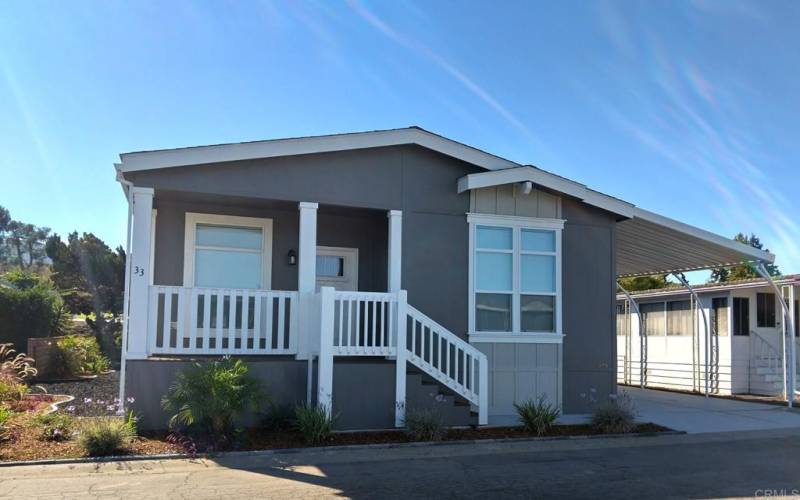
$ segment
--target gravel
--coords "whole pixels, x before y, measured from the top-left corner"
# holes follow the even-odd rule
[[[119,383],[118,372],[111,371],[100,375],[93,379],[66,382],[46,383],[34,384],[43,388],[50,394],[62,394],[74,396],[75,400],[69,404],[70,407],[74,406],[74,416],[95,416],[113,414],[106,406],[114,404],[119,392]]]

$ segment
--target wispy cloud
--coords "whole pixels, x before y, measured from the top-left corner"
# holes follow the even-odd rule
[[[366,22],[379,32],[394,42],[412,51],[418,55],[432,62],[442,70],[453,78],[465,88],[504,119],[537,147],[541,149],[546,149],[544,145],[532,130],[488,91],[438,53],[423,43],[401,33],[396,30],[385,21],[368,9],[358,0],[346,0],[349,7]]]
[[[625,53],[633,46],[638,47],[640,60],[648,69],[645,74],[633,74],[623,66],[623,62],[603,61],[601,69],[622,88],[635,89],[645,87],[645,91],[630,92],[633,101],[615,102],[592,95],[590,87],[580,88],[591,103],[605,113],[609,121],[644,147],[663,157],[681,173],[683,181],[676,180],[676,187],[682,182],[690,182],[709,191],[703,208],[714,214],[720,226],[729,232],[753,231],[776,253],[786,272],[800,267],[800,226],[791,216],[793,206],[779,188],[785,182],[770,171],[762,149],[755,146],[764,142],[746,116],[735,115],[731,110],[740,110],[735,101],[751,98],[740,85],[704,68],[693,54],[687,54],[666,46],[664,40],[653,30],[643,31],[637,40],[631,41],[631,34],[624,19],[610,5],[599,21],[600,31],[606,34],[610,44]],[[709,13],[725,8],[728,13],[763,21],[766,16],[754,7],[733,2],[695,2],[695,7]]]

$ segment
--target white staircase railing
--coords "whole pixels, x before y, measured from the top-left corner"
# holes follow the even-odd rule
[[[751,343],[751,358],[765,362],[766,364],[765,368],[776,371],[780,370],[782,372],[783,367],[782,362],[782,356],[780,352],[761,335],[752,329],[750,333]]]
[[[407,334],[406,338],[407,360],[437,381],[479,408],[479,412],[486,409],[486,404],[482,404],[481,396],[486,394],[488,382],[488,364],[486,356],[474,347],[408,304],[407,309]]]
[[[403,290],[393,293],[355,292],[338,292],[330,287],[322,287],[319,294],[320,304],[317,399],[319,405],[332,407],[333,367],[333,356],[381,356],[394,357],[396,362],[396,391],[395,426],[404,426],[406,391],[406,362],[411,363],[438,382],[477,407],[479,424],[488,424],[488,362],[486,356],[468,343],[416,309],[407,304],[407,293]]]

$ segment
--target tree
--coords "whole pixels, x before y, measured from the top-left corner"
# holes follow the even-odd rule
[[[621,278],[619,281],[622,287],[623,287],[628,291],[637,291],[666,288],[669,284],[665,275],[651,275],[649,276],[645,276],[629,278]]]
[[[48,227],[40,227],[12,219],[8,210],[0,205],[0,264],[7,266],[16,266],[23,270],[40,267],[45,264],[46,253],[44,248],[46,239],[50,231]]]
[[[87,313],[93,312],[96,318],[92,321],[87,320],[105,354],[112,354],[115,350],[113,331],[105,317],[105,313],[111,313],[116,316],[122,313],[124,286],[125,264],[125,253],[121,246],[113,250],[91,233],[85,233],[81,236],[74,232],[69,235],[65,244],[56,233],[49,238],[46,245],[47,255],[52,260],[53,272],[53,280],[64,296],[66,302],[73,312]]]
[[[756,271],[754,266],[750,264],[741,264],[728,268],[723,267],[714,269],[709,279],[709,282],[716,283],[722,283],[736,280],[756,278],[760,276]],[[760,240],[756,235],[751,233],[749,237],[739,232],[733,239],[739,242],[753,247],[759,249],[763,249],[763,245]],[[779,276],[780,274],[778,267],[772,264],[766,264],[765,266],[770,276]]]

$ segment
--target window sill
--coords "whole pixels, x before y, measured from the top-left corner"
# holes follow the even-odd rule
[[[498,332],[469,332],[469,341],[472,343],[526,343],[549,344],[562,344],[564,335],[559,333],[520,333]]]

